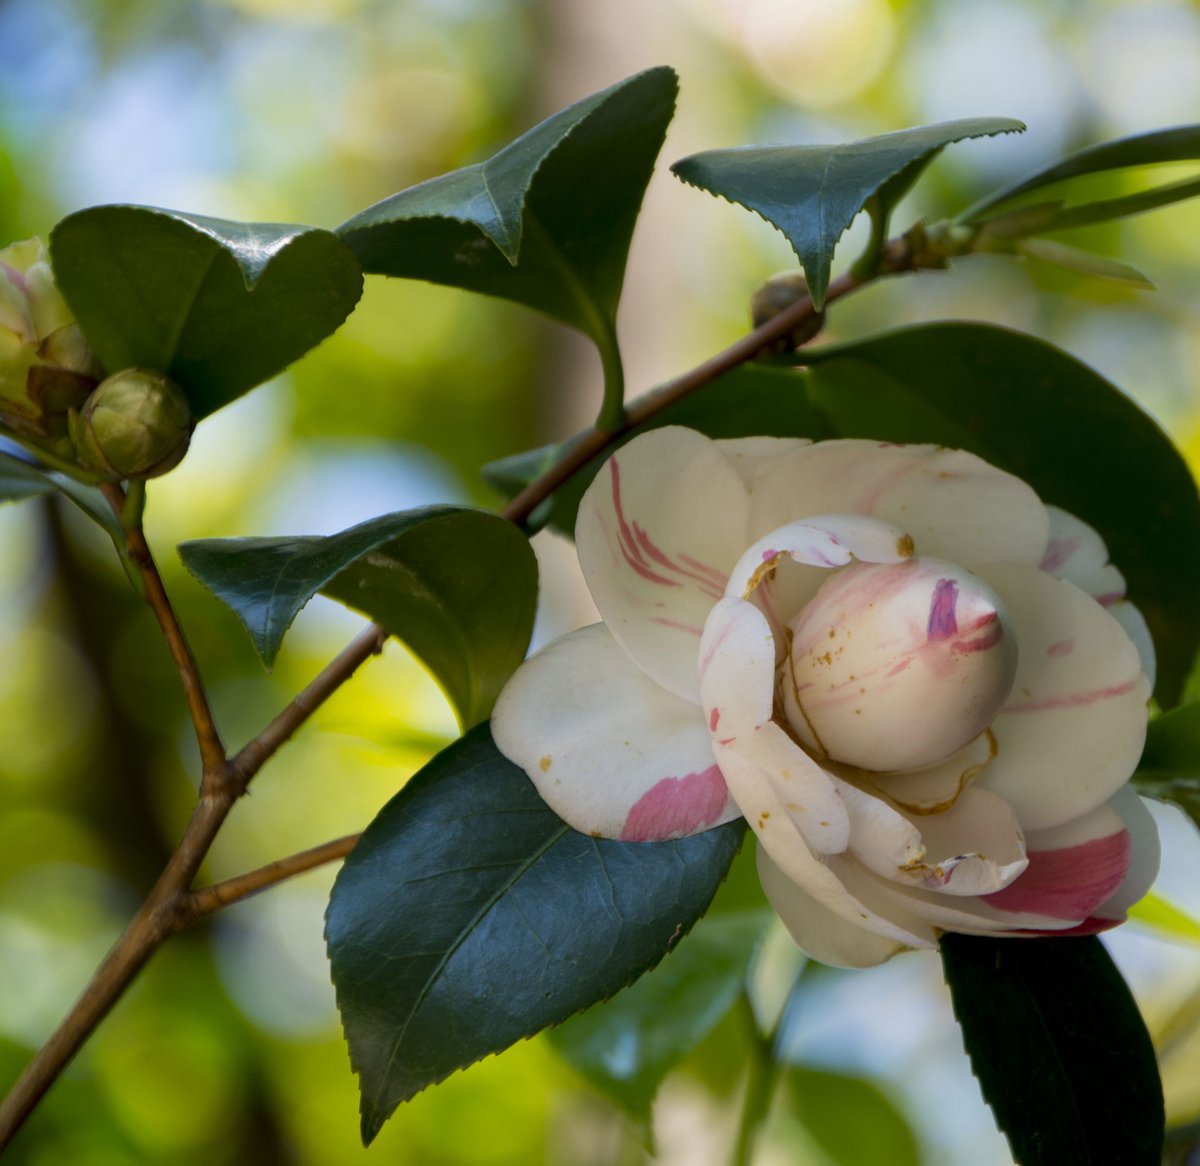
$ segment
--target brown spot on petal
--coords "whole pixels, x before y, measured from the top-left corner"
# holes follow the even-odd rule
[[[909,557],[913,555],[915,550],[914,541],[910,535],[906,534],[900,537],[897,541],[897,553],[903,557]]]
[[[552,758],[548,755],[546,755],[541,757],[538,764],[541,771],[544,773],[552,766]]]

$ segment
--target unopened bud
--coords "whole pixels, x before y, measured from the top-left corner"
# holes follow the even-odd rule
[[[802,271],[786,271],[771,277],[755,291],[751,301],[752,326],[758,328],[800,301],[809,299],[808,285]],[[823,310],[809,316],[793,330],[777,340],[770,346],[772,351],[783,352],[795,350],[815,337],[825,324],[825,314]]]
[[[183,391],[160,372],[126,368],[103,381],[88,398],[82,412],[71,422],[77,460],[82,467],[108,480],[144,479],[164,474],[180,462],[187,450],[194,423]]]
[[[69,452],[68,419],[71,411],[79,409],[103,373],[55,285],[45,249],[38,239],[29,239],[0,250],[0,426],[28,443],[60,453]]]
[[[872,771],[899,771],[935,765],[968,744],[991,723],[1010,691],[1016,672],[1017,646],[1007,613],[997,595],[984,582],[952,563],[919,556],[898,564],[853,564],[832,575],[792,623],[791,683],[785,685],[785,706],[791,726],[805,744],[832,760]]]

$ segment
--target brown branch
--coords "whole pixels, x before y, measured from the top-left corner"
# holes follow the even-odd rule
[[[203,763],[200,797],[180,843],[149,896],[92,977],[87,987],[0,1105],[0,1152],[6,1147],[44,1095],[163,942],[193,920],[308,869],[349,853],[358,836],[345,837],[196,892],[189,889],[220,827],[256,772],[371,655],[380,653],[388,632],[372,623],[314,678],[304,690],[231,760],[227,759],[195,660],[173,610],[138,520],[125,516],[126,496],[118,485],[104,483],[101,488],[126,530],[127,554],[140,570],[149,603],[157,618],[180,677]],[[618,428],[590,430],[565,450],[558,462],[518,494],[501,513],[506,519],[521,525],[538,505],[582,467],[638,425],[737,366],[748,361],[817,315],[811,301],[803,298],[720,353],[631,405]],[[902,239],[886,246],[879,268],[870,276],[844,275],[830,285],[826,299],[830,303],[876,278],[916,268],[917,262]]]
[[[230,762],[231,772],[243,790],[250,780],[274,754],[345,681],[371,656],[380,654],[389,633],[381,625],[371,624],[343,649],[270,723],[265,729],[243,747]]]
[[[143,580],[146,600],[157,619],[181,682],[199,748],[205,782],[217,779],[224,769],[226,757],[224,747],[212,713],[196,661],[175,614],[139,521],[125,526],[127,556],[137,566]],[[101,482],[100,487],[118,519],[122,519],[126,498],[124,491],[115,483]]]
[[[361,834],[352,834],[283,858],[246,873],[191,892],[178,903],[175,919],[175,929],[180,930],[224,907],[247,898],[300,874],[310,871],[328,863],[346,857],[361,838]]]

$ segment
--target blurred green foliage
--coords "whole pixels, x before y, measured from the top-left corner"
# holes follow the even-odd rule
[[[760,221],[674,183],[664,168],[683,153],[750,142],[837,141],[960,116],[1014,116],[1031,125],[1028,137],[954,147],[894,216],[894,226],[959,210],[988,188],[1077,145],[1194,116],[1199,101],[1200,7],[1167,0],[1018,0],[1002,5],[944,0],[675,0],[647,7],[522,0],[4,0],[0,5],[0,242],[48,231],[59,217],[88,203],[125,200],[223,217],[335,224],[402,187],[483,158],[547,113],[649,65],[671,63],[682,75],[681,105],[634,242],[621,325],[632,391],[701,359],[744,330],[749,292],[774,270],[794,264],[785,242]],[[182,468],[150,489],[149,530],[231,746],[251,737],[355,630],[358,619],[317,600],[303,613],[272,674],[265,676],[242,627],[183,572],[172,547],[187,537],[328,533],[383,512],[434,502],[496,503],[477,475],[480,464],[571,433],[599,404],[599,362],[557,328],[514,306],[431,285],[374,279],[347,326],[284,375],[204,424]],[[0,1083],[9,1082],[65,1010],[168,856],[193,801],[196,760],[167,651],[100,532],[53,501],[0,508],[0,726]],[[319,871],[231,909],[171,944],[151,965],[8,1153],[15,1166],[360,1163],[356,1086],[339,1031],[320,931],[332,871]],[[889,282],[832,313],[831,337],[947,315],[1016,326],[1060,343],[1130,392],[1197,453],[1196,385],[1200,379],[1200,208],[1189,204],[1070,239],[1131,260],[1163,289],[1156,297],[1001,258],[972,260],[950,274]],[[455,728],[447,702],[403,649],[389,646],[260,777],[213,849],[203,877],[217,880],[363,826]],[[929,1163],[1004,1163],[1007,1154],[971,1083],[933,962],[915,956],[869,973],[817,977],[792,1042],[797,1058],[886,1076],[926,1135]],[[539,1040],[486,1061],[407,1104],[370,1151],[376,1161],[417,1166],[583,1166],[644,1161],[638,1134]],[[726,1156],[746,1042],[733,1020],[722,1022],[664,1088],[655,1112],[661,1162],[695,1165]],[[1167,1101],[1177,1120],[1200,1116],[1193,1068],[1197,1019],[1177,1021],[1197,975],[1135,937],[1123,956],[1152,1019],[1172,1018]],[[793,1162],[827,1163],[818,1145],[798,1142],[785,1098],[769,1132]],[[575,616],[555,573],[544,597],[543,636],[565,628]],[[843,264],[867,239],[859,222],[837,255]]]

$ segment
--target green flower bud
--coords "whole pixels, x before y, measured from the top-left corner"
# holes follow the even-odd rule
[[[56,287],[45,249],[38,239],[29,239],[0,250],[0,427],[33,445],[61,454],[69,454],[68,419],[71,411],[79,409],[103,373]]]
[[[751,303],[752,324],[756,329],[799,301],[808,297],[808,285],[801,271],[786,271],[771,277],[755,291]],[[797,328],[771,345],[773,351],[784,352],[796,349],[815,337],[819,333],[825,322],[825,312],[821,311],[812,316]]]
[[[186,398],[178,386],[158,372],[133,368],[120,371],[104,380],[88,398],[81,413],[72,418],[71,433],[75,443],[77,461],[83,468],[108,480],[143,479],[162,475],[178,464],[186,453],[194,424]]]

